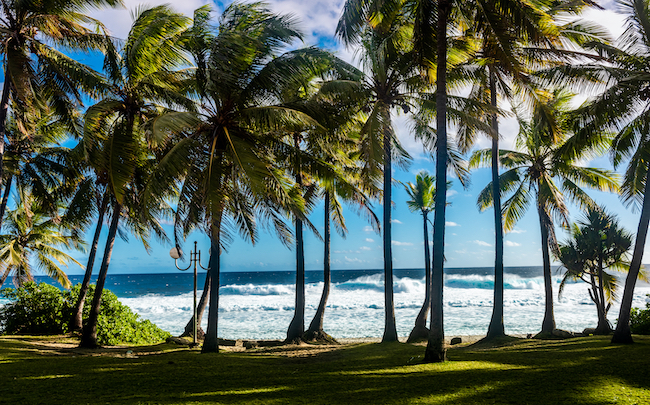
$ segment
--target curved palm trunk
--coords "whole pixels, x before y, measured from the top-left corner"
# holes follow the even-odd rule
[[[113,217],[109,228],[109,232],[102,262],[95,289],[91,310],[86,324],[83,329],[80,347],[91,348],[95,348],[99,346],[97,340],[97,322],[101,304],[101,299],[108,269],[110,262],[121,211],[122,207],[119,203],[115,203],[113,211]]]
[[[74,332],[82,330],[82,323],[83,309],[91,277],[97,250],[105,213],[108,203],[108,193],[105,192],[99,209],[97,223],[85,272],[73,314],[70,320],[69,327],[70,332]]]
[[[391,242],[392,238],[391,215],[392,189],[392,172],[391,167],[392,163],[391,130],[385,127],[383,135],[384,152],[383,179],[383,224],[384,228],[383,241],[385,297],[385,327],[382,342],[389,342],[398,341],[398,337],[395,318],[393,294],[393,280],[392,249]],[[389,122],[390,118],[388,110],[383,112],[385,122]]]
[[[635,286],[641,267],[644,250],[650,219],[650,170],[647,171],[644,192],[644,197],[640,220],[639,222],[631,264],[627,275],[616,328],[612,338],[612,343],[633,343],[630,327],[630,314],[634,293]]]
[[[601,255],[599,255],[598,270],[598,293],[599,299],[597,303],[598,319],[598,323],[594,334],[608,334],[612,332],[612,329],[607,317],[608,308],[606,303],[604,291],[603,275],[602,252],[602,247],[601,250]]]
[[[206,274],[206,279],[204,285],[203,291],[198,304],[197,305],[197,313],[196,317],[197,321],[197,338],[206,335],[201,327],[201,324],[204,312],[207,306],[207,299],[210,293],[211,287],[211,279],[210,270],[208,270]],[[181,336],[193,336],[194,332],[194,314],[191,318],[187,323]]]
[[[425,299],[422,307],[416,318],[414,327],[408,337],[407,343],[410,343],[424,340],[428,338],[429,330],[426,326],[426,322],[430,308],[431,286],[431,270],[430,253],[428,233],[428,217],[427,212],[423,212],[424,228],[424,247],[425,269]]]
[[[450,0],[440,0],[438,4],[437,39],[437,62],[436,83],[437,87],[436,96],[436,126],[437,130],[436,149],[436,190],[434,220],[431,307],[431,318],[430,331],[424,359],[427,362],[442,362],[446,360],[446,350],[444,344],[443,299],[444,265],[444,247],[446,203],[447,161],[447,129],[446,124],[447,106],[446,83],[447,48],[447,23],[451,10],[452,5]]]
[[[288,343],[300,343],[304,332],[305,291],[305,275],[303,225],[302,220],[296,217],[295,221],[296,237],[296,280],[295,303],[295,309],[294,316],[288,327],[286,341]],[[300,173],[300,162],[296,158],[296,182],[298,186],[302,186],[302,179]],[[299,137],[296,133],[294,136],[294,143],[297,150],[299,147]]]
[[[218,326],[219,292],[220,280],[220,239],[221,219],[220,217],[215,220],[211,229],[211,240],[209,274],[211,287],[209,293],[208,319],[206,332],[202,349],[202,353],[219,352],[218,337],[217,338]]]
[[[543,260],[543,269],[545,293],[545,311],[543,320],[541,333],[552,333],[556,326],[554,318],[552,282],[551,271],[549,247],[549,233],[548,228],[550,221],[540,202],[538,200],[538,211],[541,233],[542,252]]]
[[[6,181],[5,189],[3,194],[2,201],[0,204],[0,230],[2,227],[2,225],[7,204],[11,189],[13,177],[13,175],[9,175],[9,176]],[[0,283],[1,287],[2,283]]]
[[[331,287],[330,245],[331,240],[330,221],[330,195],[328,191],[325,194],[325,199],[324,244],[324,262],[323,281],[324,285],[319,305],[313,319],[304,335],[304,340],[308,341],[315,340],[334,341],[329,335],[325,333],[323,328],[324,314]]]
[[[493,311],[487,334],[487,338],[491,338],[505,336],[503,316],[504,308],[504,286],[503,282],[504,274],[504,242],[502,218],[500,194],[499,173],[499,129],[497,116],[495,112],[491,117],[491,127],[493,131],[492,138],[492,155],[491,159],[492,187],[494,216],[495,234],[495,257]],[[490,67],[490,83],[491,105],[496,108],[497,106],[497,94],[495,73]]]

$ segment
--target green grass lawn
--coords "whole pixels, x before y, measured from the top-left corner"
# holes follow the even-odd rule
[[[548,341],[514,340],[501,347],[469,346],[451,348],[448,353],[449,361],[442,364],[421,364],[424,347],[404,344],[364,344],[343,346],[335,350],[313,353],[305,346],[268,349],[264,351],[205,353],[169,344],[155,346],[105,349],[98,352],[82,352],[34,343],[44,338],[0,337],[0,404],[7,404],[148,404],[260,403],[293,404],[391,404],[395,403],[474,404],[650,404],[650,337],[635,336],[635,345],[611,346],[608,338],[595,337]]]

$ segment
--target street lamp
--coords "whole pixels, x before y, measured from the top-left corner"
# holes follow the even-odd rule
[[[206,271],[210,269],[202,266],[200,262],[200,258],[201,252],[197,248],[197,243],[195,240],[194,245],[194,251],[190,252],[189,264],[187,268],[182,268],[178,266],[177,261],[182,256],[182,250],[175,247],[170,250],[170,255],[175,261],[175,265],[179,270],[184,271],[189,270],[193,263],[194,273],[193,300],[193,340],[192,347],[197,346],[197,275],[197,264]]]

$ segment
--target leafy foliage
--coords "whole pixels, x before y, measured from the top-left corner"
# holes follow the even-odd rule
[[[68,291],[62,291],[52,285],[41,283],[28,282],[16,289],[9,288],[1,290],[0,295],[12,301],[0,309],[0,332],[7,334],[60,334],[67,333],[68,323],[81,288],[79,284]],[[102,345],[133,344],[141,344],[156,343],[167,338],[171,334],[162,330],[148,320],[143,320],[127,306],[119,302],[117,296],[106,289],[103,294],[98,322],[98,343]],[[90,311],[90,305],[85,305],[83,318],[87,318]],[[94,285],[90,285],[89,295],[94,295]]]
[[[650,302],[646,302],[646,309],[634,308],[631,309],[630,320],[630,326],[632,333],[646,335],[650,335]],[[650,293],[646,295],[650,298]]]

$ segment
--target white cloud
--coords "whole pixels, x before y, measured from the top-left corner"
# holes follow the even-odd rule
[[[505,246],[512,247],[522,246],[520,245],[522,244],[514,242],[510,241],[505,241]]]
[[[351,263],[362,263],[365,262],[358,258],[350,258],[346,256],[345,255],[344,259],[346,262]]]
[[[456,223],[451,221],[447,221],[446,223],[445,221],[445,225],[451,227],[456,227],[460,226],[460,225]]]
[[[359,248],[359,250],[364,251],[368,251],[372,250],[371,248],[366,246],[363,246]]]
[[[391,222],[391,223],[402,224],[402,222],[396,219],[392,219]]]
[[[397,246],[413,246],[413,243],[409,242],[392,241],[391,244]]]
[[[374,240],[370,238],[366,238],[365,241],[369,243],[374,243]]]
[[[370,226],[365,226],[363,229],[364,232],[369,233],[375,232],[373,228]]]
[[[479,240],[475,240],[471,242],[478,244],[480,246],[484,246],[488,247],[492,246],[492,245],[484,241]]]
[[[459,193],[455,190],[448,190],[446,195],[448,196],[446,197],[451,197],[456,195]]]

